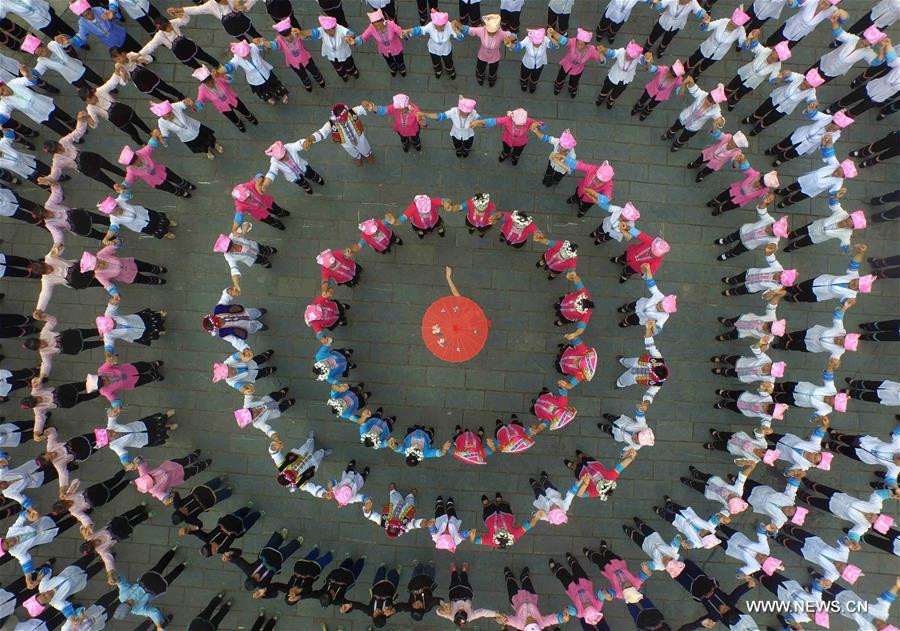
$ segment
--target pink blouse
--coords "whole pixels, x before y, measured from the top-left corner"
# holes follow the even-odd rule
[[[683,84],[683,77],[673,78],[669,72],[669,66],[660,65],[652,80],[645,85],[646,92],[657,101],[660,102],[668,100],[676,89]]]
[[[306,67],[312,55],[306,50],[301,39],[296,37],[293,41],[287,41],[283,35],[277,35],[275,41],[278,49],[282,51],[284,55],[286,64],[293,69],[302,66]]]
[[[237,93],[228,86],[228,82],[224,77],[216,76],[214,80],[216,87],[213,89],[202,83],[198,87],[197,98],[197,102],[201,104],[210,103],[220,112],[226,112],[231,110],[238,102]]]
[[[126,175],[124,179],[126,184],[131,185],[139,178],[154,188],[166,180],[166,167],[152,160],[152,156],[155,148],[149,144],[136,152],[135,155],[144,163],[139,167],[132,165],[126,166]]]
[[[167,497],[169,489],[184,483],[184,468],[179,464],[170,460],[162,462],[157,468],[151,470],[147,464],[142,461],[138,466],[139,479],[136,482],[145,476],[150,476],[153,485],[149,487],[143,487],[138,484],[138,491],[150,494],[155,498],[162,501]]]
[[[386,115],[393,116],[393,130],[402,136],[410,137],[415,135],[419,132],[420,126],[417,119],[417,115],[420,110],[420,108],[411,102],[405,112],[398,112],[394,106],[390,105],[385,108]]]
[[[538,608],[538,596],[525,590],[520,590],[511,598],[511,603],[515,611],[513,616],[508,617],[507,626],[523,631],[527,624],[535,623],[542,629],[561,623],[559,614],[543,615]]]
[[[586,44],[584,49],[578,51],[576,38],[570,38],[567,47],[567,51],[560,63],[565,72],[571,75],[578,75],[582,73],[589,62],[599,62],[600,56],[596,47],[590,44]]]
[[[112,402],[119,398],[117,394],[118,390],[130,390],[135,388],[137,383],[139,373],[133,364],[121,364],[111,365],[106,361],[98,370],[98,375],[105,378],[108,383],[99,389],[100,394]]]
[[[714,171],[718,171],[737,157],[741,153],[741,149],[737,147],[730,149],[726,147],[732,138],[732,134],[728,133],[723,133],[717,141],[704,148],[701,153],[707,167]]]
[[[108,289],[117,281],[128,284],[133,282],[137,274],[137,269],[134,257],[126,257],[120,258],[115,255],[116,245],[109,245],[100,250],[97,254],[97,259],[107,264],[103,270],[98,268],[93,271],[96,278],[104,287]]]
[[[501,140],[511,147],[526,146],[529,136],[529,130],[532,124],[537,121],[529,117],[524,125],[520,126],[515,125],[509,116],[495,118],[495,124],[503,128]]]
[[[757,199],[764,197],[768,190],[765,186],[755,184],[760,177],[760,173],[754,169],[750,168],[745,171],[746,177],[742,180],[733,182],[729,188],[730,195],[733,202],[741,206],[745,205]]]
[[[492,63],[499,62],[501,55],[501,47],[505,39],[511,35],[510,32],[501,29],[492,34],[487,31],[485,27],[472,27],[468,29],[468,35],[479,38],[481,44],[477,56],[478,59],[487,63]]]
[[[376,42],[378,52],[383,55],[396,55],[403,52],[403,46],[401,37],[402,33],[402,29],[394,21],[385,20],[385,29],[381,31],[376,30],[374,26],[370,24],[359,38],[364,41],[370,38],[374,38]]]

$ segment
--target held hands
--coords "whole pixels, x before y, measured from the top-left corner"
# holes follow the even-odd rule
[[[376,111],[376,106],[372,101],[366,100],[362,100],[361,103],[362,107],[364,107],[367,111],[372,112]]]
[[[776,252],[777,250],[777,245],[773,243],[771,243],[766,246],[765,250],[765,254],[770,256]]]

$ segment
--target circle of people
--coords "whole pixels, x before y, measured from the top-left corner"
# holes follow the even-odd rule
[[[46,439],[47,453],[13,469],[8,453],[0,458],[4,516],[19,516],[0,544],[4,560],[17,559],[23,578],[4,588],[4,616],[22,606],[32,617],[15,628],[101,629],[113,612],[148,616],[145,628],[162,628],[169,619],[153,604],[185,566],[164,573],[176,552],[170,551],[135,583],[116,575],[111,547],[150,515],[142,504],[96,529],[89,514],[129,485],[126,471],[137,470],[135,488],[177,508],[172,520],[204,541],[203,554],[221,553],[243,570],[256,598],[284,593],[289,605],[315,594],[323,604],[364,609],[379,626],[394,611],[398,573],[380,567],[368,605],[345,599],[364,562],[347,558],[318,591],[312,585],[332,556],[314,550],[296,564],[289,584],[272,583],[273,576],[301,542],[276,532],[253,563],[231,546],[261,516],[248,505],[224,517],[207,534],[197,516],[232,493],[219,476],[196,488],[184,499],[171,489],[210,465],[198,452],[151,467],[127,449],[161,445],[175,427],[167,410],[127,424],[119,422],[123,391],[162,379],[162,362],[119,363],[115,340],[149,344],[165,332],[165,311],[119,314],[120,284],[163,284],[166,268],[115,254],[124,244],[121,228],[171,240],[175,221],[133,202],[136,181],[185,198],[196,186],[153,159],[154,151],[175,136],[195,152],[213,158],[223,150],[211,129],[187,114],[210,104],[242,131],[257,121],[230,84],[239,68],[252,92],[270,104],[288,100],[287,90],[261,55],[280,49],[306,89],[326,83],[302,41],[322,39],[322,53],[343,81],[359,75],[351,50],[372,38],[392,73],[404,75],[403,40],[425,34],[436,77],[455,78],[452,43],[470,35],[480,40],[475,79],[495,85],[502,46],[523,52],[519,87],[534,93],[550,48],[567,49],[553,90],[576,96],[580,77],[589,62],[612,63],[596,103],[611,108],[641,67],[654,74],[631,111],[645,120],[659,103],[686,92],[692,100],[665,134],[675,152],[709,123],[713,140],[691,164],[699,181],[731,164],[742,177],[708,203],[714,216],[754,202],[760,219],[716,241],[731,246],[721,261],[763,247],[767,266],[726,278],[725,295],[762,293],[767,314],[724,318],[722,340],[753,337],[752,356],[724,355],[713,358],[716,373],[761,384],[757,392],[722,390],[720,407],[762,420],[753,434],[714,432],[706,447],[738,455],[740,474],[728,480],[695,470],[683,481],[724,507],[707,520],[667,499],[657,512],[681,532],[669,545],[641,519],[625,531],[652,559],[635,576],[605,544],[585,552],[609,580],[612,589],[597,591],[573,556],[550,566],[574,602],[563,613],[542,616],[529,574],[504,573],[515,614],[472,609],[466,569],[452,566],[450,602],[434,599],[434,568],[421,563],[414,571],[408,606],[414,620],[432,608],[461,626],[480,612],[514,628],[542,629],[575,615],[596,628],[608,628],[601,614],[603,600],[624,599],[639,628],[668,629],[662,614],[640,590],[654,570],[666,571],[708,609],[698,625],[720,622],[733,629],[758,628],[735,604],[758,581],[782,601],[864,600],[835,581],[854,584],[860,571],[846,559],[862,542],[897,555],[897,531],[882,510],[882,500],[897,496],[898,430],[890,440],[838,433],[828,427],[830,414],[845,412],[849,398],[898,405],[897,382],[850,379],[849,390],[837,392],[833,377],[841,355],[864,341],[897,340],[896,321],[864,323],[861,334],[845,332],[842,314],[880,278],[896,277],[897,259],[869,259],[875,273],[859,275],[865,245],[851,246],[852,233],[866,228],[866,215],[842,210],[843,180],[896,154],[896,133],[837,158],[834,144],[858,115],[879,106],[879,119],[892,113],[898,85],[895,53],[884,31],[897,18],[897,2],[883,0],[845,31],[848,14],[833,1],[807,0],[762,44],[760,26],[779,15],[785,2],[759,0],[716,21],[693,0],[652,3],[662,14],[644,45],[611,46],[636,2],[613,0],[594,33],[580,29],[569,39],[566,12],[548,10],[548,27],[518,38],[518,11],[480,17],[478,2],[462,2],[459,21],[420,2],[420,27],[397,27],[394,3],[370,2],[369,24],[360,36],[349,30],[339,3],[324,2],[318,28],[302,30],[289,2],[266,2],[276,39],[263,40],[246,14],[253,2],[214,1],[170,11],[170,21],[148,2],[115,2],[104,8],[73,1],[79,29],[70,28],[43,0],[17,0],[2,8],[49,38],[46,42],[10,19],[1,24],[4,45],[34,56],[34,69],[2,57],[0,178],[13,185],[26,178],[50,192],[43,207],[3,187],[1,214],[48,229],[54,244],[42,261],[4,255],[3,276],[40,279],[42,289],[32,316],[3,314],[3,337],[22,337],[41,356],[41,367],[2,372],[2,392],[31,387],[22,406],[33,410],[35,419],[2,424],[2,447]],[[233,280],[203,327],[233,344],[236,352],[212,372],[246,396],[234,419],[268,434],[280,484],[345,505],[355,502],[392,537],[417,527],[428,527],[437,548],[451,550],[464,540],[505,548],[539,521],[562,524],[574,495],[606,498],[637,450],[655,440],[643,414],[669,371],[653,340],[676,307],[675,296],[661,294],[652,279],[669,245],[636,229],[637,208],[611,204],[613,167],[579,162],[571,132],[552,137],[522,109],[483,119],[466,96],[447,112],[425,113],[401,93],[384,106],[335,104],[322,129],[293,143],[275,142],[267,151],[269,171],[233,188],[236,211],[231,231],[213,245],[228,260]],[[389,488],[389,503],[379,510],[361,491],[367,472],[350,463],[339,479],[319,486],[311,480],[328,450],[316,449],[312,435],[301,448],[288,451],[268,423],[292,404],[284,389],[256,400],[253,381],[272,372],[270,352],[253,355],[246,336],[262,329],[263,310],[241,307],[238,263],[269,266],[276,249],[247,240],[248,216],[282,230],[287,212],[264,192],[279,173],[311,193],[310,182],[325,185],[301,153],[329,136],[359,164],[374,159],[361,118],[372,113],[391,117],[404,151],[423,149],[419,131],[426,121],[451,121],[451,139],[458,158],[469,156],[477,127],[502,127],[500,160],[517,164],[531,133],[552,146],[543,185],[553,187],[571,172],[585,173],[570,201],[582,217],[595,205],[609,214],[591,235],[597,244],[613,239],[639,241],[612,261],[623,266],[621,281],[640,273],[651,295],[621,307],[623,326],[644,325],[646,354],[626,360],[618,385],[650,386],[633,416],[608,417],[600,428],[626,444],[623,461],[611,470],[579,451],[567,464],[577,480],[563,497],[544,472],[533,483],[536,513],[520,527],[501,495],[483,499],[486,533],[462,529],[452,499],[437,498],[434,520],[415,519],[415,496]],[[500,212],[485,192],[461,203],[418,195],[400,218],[370,219],[360,225],[360,241],[346,250],[320,253],[324,285],[304,316],[322,344],[312,370],[333,386],[328,402],[338,417],[355,422],[366,447],[392,447],[410,463],[447,454],[477,465],[490,453],[526,450],[540,430],[561,428],[575,416],[567,392],[594,374],[597,354],[581,340],[594,303],[575,271],[577,245],[548,240],[522,211]],[[558,325],[576,324],[556,366],[566,378],[534,400],[535,426],[499,421],[492,440],[464,428],[438,449],[431,429],[414,425],[402,442],[389,436],[395,419],[365,408],[366,391],[344,381],[353,365],[348,349],[334,349],[324,330],[346,322],[346,305],[333,300],[333,284],[356,285],[361,269],[352,255],[366,244],[382,254],[401,242],[392,227],[408,221],[419,237],[444,230],[440,211],[466,211],[466,226],[481,236],[499,222],[503,242],[519,248],[530,238],[549,247],[538,262],[551,279],[563,272],[575,287],[557,302]],[[806,101],[808,123],[768,149],[776,165],[819,150],[825,165],[782,188],[776,170],[761,174],[748,164],[744,132],[725,133],[722,112],[768,81],[775,89],[744,123],[755,136]],[[824,275],[802,282],[774,257],[780,238],[790,239],[786,252],[836,238],[852,257],[846,275]],[[94,329],[56,329],[58,321],[45,311],[57,286],[105,287],[110,303]],[[835,453],[886,468],[865,501],[804,478],[810,467],[827,470]],[[101,396],[109,401],[107,426],[63,442],[46,421],[51,412]],[[678,548],[714,547],[726,541],[726,554],[741,561],[742,586],[728,595]],[[35,568],[30,550],[80,522],[87,556],[57,573],[49,562]],[[231,60],[221,64],[180,31],[193,15],[214,14],[234,40]],[[789,333],[775,309],[782,298],[797,302],[840,299],[832,324]],[[821,384],[779,381],[787,367],[764,354],[770,348],[831,354]],[[53,356],[103,347],[106,362],[83,382],[47,386]],[[828,19],[838,46],[803,74],[781,69],[797,42]],[[76,145],[101,118],[123,130],[139,148],[123,147],[117,165]],[[124,470],[83,492],[68,471],[106,445],[118,453]],[[656,60],[693,14],[710,36],[688,60],[660,66],[649,51],[658,38]],[[199,82],[197,99],[188,99],[149,68],[160,44],[170,49]],[[76,170],[114,190],[94,211],[66,207],[61,185]],[[780,196],[779,208],[827,193],[830,215],[794,231],[766,210]],[[695,80],[736,43],[753,55],[731,82],[706,91]],[[808,589],[782,575],[767,543],[771,538],[822,569]],[[801,528],[809,507],[827,511],[854,525],[834,547]],[[870,64],[848,94],[820,113],[814,90],[864,60]],[[106,82],[73,54],[93,37],[108,47],[117,68]],[[809,438],[771,432],[790,405],[812,408],[817,428]],[[158,128],[151,130],[132,108],[115,100],[116,89],[130,83],[152,98]],[[55,105],[48,70],[76,86],[86,108],[73,118]],[[897,585],[887,588],[867,612],[844,613],[863,628],[885,628]],[[71,597],[103,568],[115,589],[88,607],[74,605]],[[783,493],[748,478],[757,463],[787,462],[788,483]],[[12,117],[16,111],[60,136],[44,145],[50,166],[14,146],[31,148],[36,131]],[[726,524],[749,505],[772,521],[760,527],[756,543]],[[61,257],[67,232],[103,241],[104,248],[72,261]],[[59,480],[60,502],[42,516],[25,491]],[[189,628],[215,628],[231,606],[218,594]],[[127,15],[153,36],[143,48],[120,24]],[[253,629],[270,631],[277,619],[260,616]],[[807,621],[795,612],[782,620],[790,628]],[[875,222],[896,218],[897,208],[868,218]]]

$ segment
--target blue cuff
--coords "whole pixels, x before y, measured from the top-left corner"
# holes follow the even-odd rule
[[[822,157],[832,157],[835,155],[835,151],[833,146],[831,147],[821,147],[820,150]]]
[[[387,108],[383,106],[377,106],[376,109],[376,113],[383,116],[387,114]]]
[[[86,42],[86,41],[79,36],[80,35],[76,35],[70,40],[72,44],[72,45],[76,47],[76,48],[80,48],[84,46]]]
[[[110,295],[112,296],[116,296],[120,293],[116,286],[112,286],[107,290]]]
[[[21,565],[23,571],[27,574],[31,574],[33,571],[33,565],[31,561],[30,560],[25,562],[25,563]]]
[[[115,349],[114,346],[106,345],[104,347],[104,351],[108,353],[113,353]]]
[[[860,264],[858,261],[852,260],[848,266],[848,270],[852,271],[856,271],[860,268]]]
[[[125,464],[132,462],[132,458],[128,455],[124,454],[119,457],[120,463]]]
[[[70,604],[66,604],[60,612],[67,618],[73,617],[75,614],[75,608]]]
[[[801,482],[797,479],[792,477],[787,479],[787,486],[794,486],[799,487]]]
[[[566,157],[564,161],[564,163],[570,170],[574,170],[576,168],[577,162],[574,158],[570,157]]]
[[[600,193],[598,196],[597,203],[599,207],[605,210],[609,207],[609,197]]]
[[[644,278],[646,286],[649,288],[652,288],[656,286],[656,282],[654,278],[650,277],[652,278]]]
[[[235,68],[235,67],[232,63],[228,62],[223,65],[223,66],[228,73],[234,72]]]
[[[147,145],[154,149],[160,147],[159,143],[156,139],[151,137],[148,141]]]
[[[419,36],[422,34],[422,30],[421,26],[414,26],[412,30],[412,35],[415,36]]]
[[[485,128],[486,127],[492,127],[496,125],[496,118],[485,118],[487,119],[483,119]]]

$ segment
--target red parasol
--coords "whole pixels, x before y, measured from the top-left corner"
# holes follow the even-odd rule
[[[476,356],[482,349],[486,341],[490,322],[478,304],[471,300],[461,296],[447,296],[437,300],[429,306],[422,319],[422,336],[426,346],[433,355],[447,362],[464,362]]]

